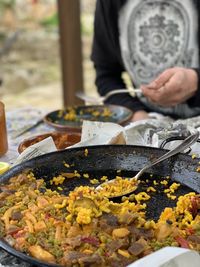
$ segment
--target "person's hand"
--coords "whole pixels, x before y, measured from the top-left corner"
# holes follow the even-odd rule
[[[140,111],[138,111],[133,114],[132,119],[133,123],[135,121],[137,121],[149,118],[148,113],[146,111],[142,110]]]
[[[198,76],[195,70],[177,67],[169,69],[161,73],[159,77],[151,83],[149,85],[141,86],[143,93],[150,101],[164,107],[170,107],[184,102],[190,98],[194,95],[198,87]]]

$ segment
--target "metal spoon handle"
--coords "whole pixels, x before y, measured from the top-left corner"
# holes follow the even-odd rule
[[[116,89],[109,92],[103,96],[99,96],[95,97],[84,94],[86,93],[80,92],[76,92],[76,96],[81,99],[87,102],[94,103],[100,103],[106,100],[111,96],[116,94],[127,93],[133,96],[137,93],[142,93],[142,90],[138,88],[132,88],[128,89]]]
[[[109,92],[105,95],[105,99],[106,99],[111,96],[115,94],[126,93],[132,94],[139,93],[141,94],[142,92],[142,90],[138,88],[134,88],[130,89],[121,89],[113,90]]]
[[[95,97],[87,95],[82,92],[77,92],[76,95],[78,98],[83,100],[84,101],[92,103],[97,103],[97,104],[101,103],[104,99],[104,96],[103,98],[98,96],[99,97]]]
[[[173,149],[169,151],[165,154],[159,158],[151,162],[152,163],[148,165],[143,168],[136,174],[134,178],[138,179],[143,173],[146,170],[160,162],[161,162],[166,159],[167,159],[172,156],[181,152],[182,152],[193,144],[198,140],[199,136],[199,132],[197,130],[197,132],[193,134],[188,137],[180,144]]]

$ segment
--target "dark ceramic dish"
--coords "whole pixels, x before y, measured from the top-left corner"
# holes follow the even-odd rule
[[[73,107],[74,112],[75,110],[76,118],[72,119],[69,120],[67,116],[70,112],[70,109],[52,111],[44,117],[45,124],[46,123],[54,128],[59,131],[64,131],[69,130],[75,132],[81,132],[82,125],[82,121],[84,120],[95,121],[110,122],[117,123],[121,125],[123,125],[131,120],[132,115],[133,115],[132,111],[127,108],[121,106],[113,105],[95,105],[91,106],[81,106]],[[108,116],[106,115],[109,114]]]

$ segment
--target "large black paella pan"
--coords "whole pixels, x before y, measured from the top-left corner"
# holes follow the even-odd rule
[[[57,152],[50,153],[31,160],[16,166],[0,177],[1,184],[7,183],[10,178],[26,170],[31,170],[34,174],[36,178],[43,178],[46,182],[48,187],[57,191],[57,186],[51,184],[50,181],[53,177],[65,172],[68,165],[67,171],[72,172],[76,171],[81,174],[87,173],[92,178],[97,179],[105,175],[112,179],[120,170],[123,177],[131,177],[145,165],[154,159],[159,157],[164,154],[167,150],[138,146],[114,145],[95,146],[80,148],[75,148]],[[200,173],[196,172],[199,165],[199,159],[184,154],[180,154],[171,158],[148,170],[141,179],[146,182],[140,184],[137,190],[141,191],[145,190],[147,186],[152,186],[151,178],[153,173],[153,181],[159,181],[170,175],[170,181],[176,181],[182,184],[176,192],[177,196],[185,194],[192,191],[190,187],[195,188],[198,193],[200,193]],[[152,196],[147,205],[147,218],[156,220],[159,216],[162,210],[166,207],[174,206],[176,201],[167,198],[160,186]],[[17,251],[7,244],[4,240],[0,240],[0,247],[12,254],[26,261],[39,266],[56,266],[38,260],[23,253]],[[62,193],[67,195],[76,187],[82,185],[87,185],[92,186],[89,180],[81,177],[65,180],[62,186]],[[117,201],[121,201],[119,198]]]

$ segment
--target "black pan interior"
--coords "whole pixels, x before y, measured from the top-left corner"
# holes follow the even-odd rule
[[[92,186],[89,180],[93,178],[97,179],[105,175],[111,179],[116,176],[118,170],[121,170],[121,175],[125,177],[131,177],[145,165],[149,163],[154,159],[159,157],[164,154],[166,150],[147,147],[120,145],[106,145],[102,146],[97,146],[69,149],[44,155],[21,164],[13,168],[4,175],[0,177],[0,182],[5,183],[13,176],[25,170],[32,170],[36,178],[44,178],[49,189],[58,190],[55,186],[50,184],[49,182],[53,177],[58,175],[63,172],[74,172],[76,169],[81,175],[85,173],[89,174],[90,179],[78,178],[66,179],[62,186],[62,191],[59,191],[60,193],[67,194],[76,187],[80,185],[88,185]],[[154,180],[160,180],[170,176],[171,184],[174,180],[183,184],[176,192],[177,196],[193,191],[200,193],[200,174],[196,171],[200,159],[194,159],[190,156],[182,154],[179,154],[153,167],[147,171],[141,179],[142,181],[137,191],[144,191],[147,187],[152,185],[156,188],[156,192],[151,194],[151,198],[147,203],[147,218],[152,219],[157,219],[164,208],[168,206],[171,207],[175,205],[176,201],[169,199],[163,192],[162,186],[156,187],[153,183]],[[6,245],[4,241],[0,241],[0,246],[12,254],[32,263],[38,265],[38,261],[26,255],[22,258],[21,253],[15,251],[10,246]],[[51,265],[40,262],[39,266],[53,266]],[[69,164],[70,168],[66,168],[65,163]],[[86,157],[85,149],[89,150]],[[117,199],[114,201],[121,201],[121,199]],[[145,182],[148,178],[149,182]]]
[[[105,146],[98,146],[70,149],[62,151],[50,153],[21,164],[13,168],[0,178],[1,183],[7,181],[11,177],[27,169],[32,170],[36,178],[44,178],[49,189],[57,190],[57,186],[49,184],[49,182],[53,177],[66,172],[74,172],[75,169],[82,176],[79,178],[66,179],[62,186],[62,190],[58,192],[68,195],[71,190],[80,185],[87,185],[92,186],[90,180],[94,178],[98,179],[104,175],[111,179],[118,175],[125,177],[131,177],[145,165],[149,163],[154,159],[159,157],[164,154],[166,150],[147,147],[115,145],[109,145]],[[151,168],[140,178],[142,181],[137,191],[145,191],[147,187],[152,186],[156,188],[156,193],[152,193],[151,198],[148,202],[147,218],[156,219],[159,217],[161,211],[167,206],[174,206],[176,202],[169,199],[163,193],[164,186],[155,186],[152,181],[156,180],[159,181],[166,178],[166,176],[170,176],[169,184],[175,181],[179,182],[183,185],[176,192],[177,196],[185,194],[192,191],[200,192],[200,174],[196,170],[200,159],[194,159],[190,156],[182,154],[179,154]],[[85,179],[82,175],[86,173],[89,174],[90,179]],[[86,157],[85,149],[89,150]],[[67,163],[70,167],[66,168],[65,163]],[[117,199],[114,201],[121,201],[121,199]],[[120,174],[117,172],[121,170]]]

